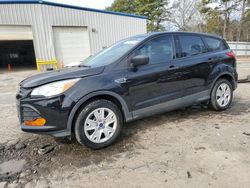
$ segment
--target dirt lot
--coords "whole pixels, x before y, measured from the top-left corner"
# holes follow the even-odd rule
[[[248,60],[244,59],[239,59],[238,63],[237,64],[237,69],[240,70],[239,75],[239,79],[245,79],[250,73],[250,56]]]
[[[240,84],[235,93],[233,105],[229,110],[219,113],[198,106],[183,110],[176,111],[144,119],[125,125],[119,141],[111,147],[98,151],[93,151],[77,144],[76,141],[58,140],[48,136],[42,136],[23,133],[18,126],[15,104],[15,95],[17,88],[17,83],[26,77],[35,73],[34,71],[23,71],[11,73],[0,73],[0,183],[0,187],[96,187],[198,187],[249,187],[250,183],[249,175],[250,169],[250,83]],[[245,68],[238,71],[247,74]]]

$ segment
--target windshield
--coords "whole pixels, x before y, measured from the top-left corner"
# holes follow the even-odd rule
[[[81,66],[97,67],[106,65],[111,63],[117,60],[130,50],[140,42],[146,38],[148,36],[135,36],[137,37],[132,37],[118,42],[111,46],[92,56],[89,57],[83,61],[82,62],[80,65]]]

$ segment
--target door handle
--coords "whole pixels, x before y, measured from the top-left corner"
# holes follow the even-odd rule
[[[128,81],[128,79],[124,77],[125,78],[120,78],[115,80],[115,82],[121,84],[129,82]]]
[[[170,64],[169,69],[172,70],[178,69],[178,67],[173,65],[171,65]]]
[[[208,62],[213,62],[213,58],[208,58]]]

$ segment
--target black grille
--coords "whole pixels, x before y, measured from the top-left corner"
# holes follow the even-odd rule
[[[17,99],[16,104],[17,110],[18,118],[20,122],[21,123],[22,123],[21,118],[20,105],[20,101],[18,100]]]
[[[42,118],[41,117],[38,112],[37,112],[33,109],[29,107],[24,106],[26,107],[21,107],[20,118],[21,122],[23,122],[29,120],[34,120],[38,118]]]

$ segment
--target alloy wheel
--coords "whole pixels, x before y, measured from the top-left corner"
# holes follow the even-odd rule
[[[92,142],[97,143],[101,143],[105,142],[111,138],[115,132],[116,130],[118,121],[116,116],[114,112],[111,110],[107,108],[98,108],[90,112],[90,113],[85,120],[84,127],[85,134],[88,139]]]
[[[220,107],[224,107],[228,105],[231,99],[231,90],[230,86],[226,83],[223,83],[219,85],[216,92],[216,100],[218,104]]]

